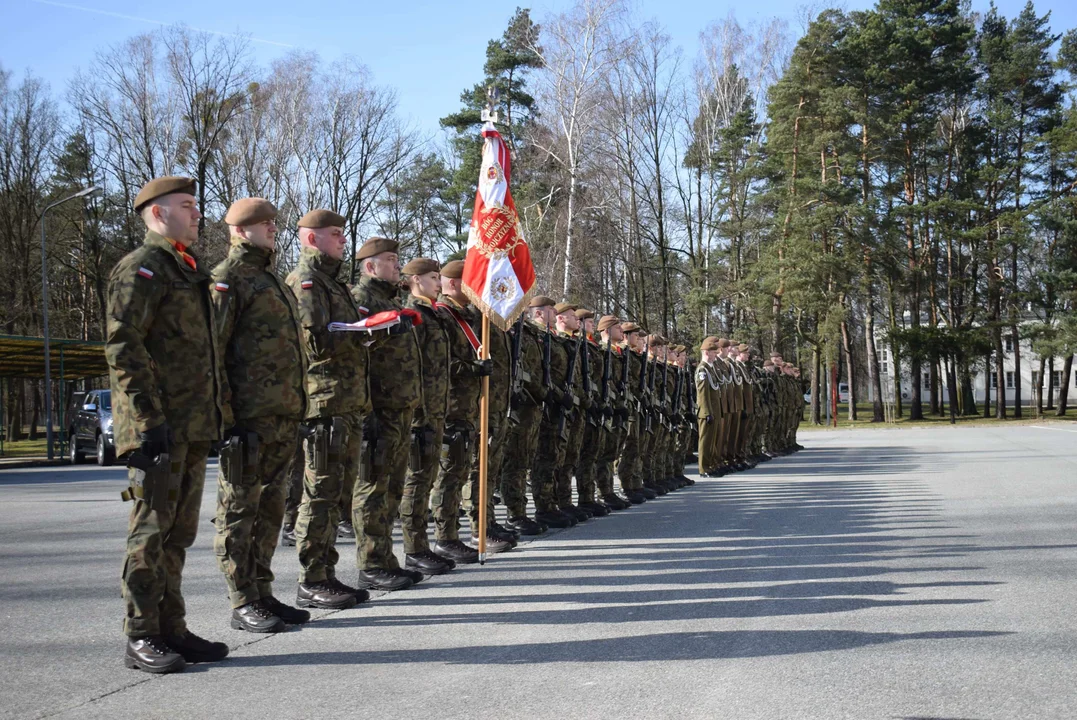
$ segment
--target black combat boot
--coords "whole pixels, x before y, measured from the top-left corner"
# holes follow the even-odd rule
[[[286,623],[270,609],[268,605],[261,600],[257,600],[232,610],[231,628],[256,633],[273,633],[280,632],[286,629]]]
[[[336,588],[326,580],[321,582],[303,583],[298,584],[296,605],[302,608],[313,608],[338,610],[351,608],[357,604],[358,600],[354,594]]]
[[[359,584],[369,589],[392,591],[402,590],[412,586],[414,582],[411,578],[403,574],[399,574],[391,570],[379,568],[368,570],[360,570],[358,577]]]
[[[406,555],[405,564],[406,568],[414,570],[430,575],[439,575],[447,573],[453,568],[454,564],[450,564],[452,561],[442,558],[428,550]]]
[[[222,642],[210,642],[189,631],[185,631],[182,635],[178,634],[165,636],[165,640],[170,647],[181,654],[188,665],[202,662],[214,662],[224,659],[228,654],[229,650],[228,645]]]
[[[270,610],[287,624],[295,625],[307,623],[311,617],[308,611],[299,609],[285,604],[278,600],[272,596],[262,598]]]
[[[126,645],[124,660],[126,667],[152,673],[162,674],[181,671],[185,669],[187,664],[183,656],[172,648],[161,635],[129,638]]]
[[[473,564],[478,562],[478,554],[474,549],[467,546],[457,539],[443,542],[438,542],[432,547],[432,551],[439,556],[453,561],[459,564]]]

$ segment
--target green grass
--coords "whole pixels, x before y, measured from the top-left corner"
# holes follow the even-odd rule
[[[981,404],[977,416],[956,416],[956,424],[963,426],[979,426],[1031,424],[1049,421],[1060,421],[1077,422],[1077,408],[1069,407],[1065,416],[1056,418],[1054,410],[1045,410],[1043,416],[1035,417],[1031,408],[1022,407],[1023,415],[1020,420],[1014,420],[1012,407],[1008,408],[1008,417],[1004,420],[983,417]],[[887,423],[872,423],[873,409],[871,403],[857,403],[858,420],[852,422],[848,418],[848,403],[839,403],[837,428],[842,429],[869,427],[890,427]],[[937,416],[928,414],[929,405],[924,403],[924,419],[915,422],[908,419],[909,409],[908,403],[904,407],[904,417],[896,418],[894,425],[910,427],[926,427],[950,425],[950,420],[948,408],[945,415]],[[826,429],[833,426],[809,424],[810,407],[806,405],[801,430],[817,430]],[[822,417],[825,424],[825,408],[823,408]]]

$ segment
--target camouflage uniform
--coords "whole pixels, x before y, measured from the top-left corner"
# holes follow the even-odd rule
[[[334,578],[339,557],[335,547],[342,497],[352,495],[358,470],[362,417],[371,412],[367,376],[369,335],[357,332],[329,333],[329,322],[358,322],[360,313],[345,284],[336,279],[342,262],[307,246],[301,253],[299,264],[286,280],[296,297],[305,353],[307,358],[306,386],[308,401],[306,418],[309,429],[321,424],[329,425],[338,417],[344,430],[338,451],[330,454],[324,471],[316,470],[314,453],[307,447],[303,495],[296,525],[297,548],[301,566],[299,582],[305,584],[319,583]]]
[[[119,456],[141,446],[140,434],[166,423],[172,432],[170,486],[179,492],[169,495],[167,511],[157,512],[137,496],[131,511],[121,586],[126,605],[125,633],[132,637],[185,633],[185,604],[180,589],[186,551],[194,542],[205,477],[206,458],[213,442],[219,439],[222,424],[231,422],[222,409],[227,403],[222,379],[216,330],[209,299],[209,277],[201,268],[192,269],[168,240],[149,230],[142,246],[120,259],[109,280],[105,354],[109,365],[116,445]]]
[[[603,370],[604,354],[592,337],[586,336],[582,347],[587,351],[589,374],[589,399],[590,409],[583,413],[584,421],[581,435],[582,441],[576,465],[576,478],[578,499],[579,503],[596,503],[596,479],[597,463],[605,438],[604,418],[602,414],[601,385]],[[582,387],[582,366],[576,370],[581,374]]]
[[[422,405],[422,354],[413,330],[388,336],[369,354],[369,378],[373,414],[364,421],[363,452],[352,512],[358,547],[358,563],[361,570],[397,569],[399,564],[393,552],[392,531],[394,521],[399,514],[411,443],[413,414]],[[365,274],[351,293],[361,309],[373,314],[383,311],[402,309],[397,284]]]
[[[273,574],[270,567],[283,519],[287,482],[298,442],[298,425],[305,414],[305,358],[301,350],[296,301],[290,289],[271,271],[272,252],[233,237],[229,255],[212,273],[214,284],[211,296],[224,353],[225,370],[235,427],[258,435],[257,463],[245,459],[240,484],[228,482],[230,460],[222,458],[218,482],[217,532],[214,543],[218,564],[225,576],[234,609],[272,595]]]
[[[500,477],[509,425],[508,418],[509,398],[511,390],[511,340],[509,334],[490,322],[489,327],[490,358],[493,362],[493,372],[489,379],[487,481],[487,493],[486,498],[488,523],[494,519],[493,489],[496,478]],[[479,476],[478,441],[474,446],[471,473],[462,490],[463,501],[468,514],[473,536],[478,537],[479,505],[476,501],[479,494]],[[476,311],[472,313],[472,327],[477,336],[481,338],[482,315]]]
[[[408,473],[405,479],[400,511],[405,553],[410,554],[428,551],[427,510],[431,492],[439,467],[439,461],[449,403],[450,383],[450,329],[445,324],[451,320],[436,310],[428,300],[411,295],[407,302],[407,307],[417,310],[423,321],[415,330],[422,355],[423,404],[415,411],[412,424],[411,450]]]
[[[620,346],[625,353],[629,364],[626,400],[627,419],[623,433],[623,440],[617,462],[616,470],[622,489],[627,492],[638,491],[642,486],[640,468],[640,452],[645,422],[640,406],[642,398],[639,386],[639,378],[643,361],[641,353],[630,349],[625,343]]]
[[[587,341],[580,330],[573,334],[564,334],[563,338],[568,348],[569,358],[575,358],[576,364],[572,390],[579,402],[575,409],[568,414],[566,426],[568,436],[565,444],[564,459],[555,472],[555,491],[557,504],[560,509],[565,509],[572,505],[572,482],[579,463],[584,440],[584,430],[587,423],[587,414],[592,404],[590,395],[586,393],[582,361],[583,353],[587,351]]]
[[[543,402],[546,398],[547,390],[543,383],[543,345],[545,334],[544,327],[536,323],[524,320],[519,363],[526,375],[521,375],[518,393],[512,398],[513,416],[507,433],[505,454],[500,477],[502,498],[509,518],[525,517],[527,504],[526,487],[529,469],[536,453],[543,411]]]
[[[467,323],[466,310],[449,297],[443,295],[438,298],[438,311],[443,314],[446,329],[450,339],[450,391],[449,408],[445,424],[445,434],[441,448],[441,468],[431,494],[438,543],[458,540],[459,516],[462,487],[471,470],[471,446],[477,436],[481,382],[475,363],[477,355],[455,316]]]
[[[561,400],[565,393],[565,382],[571,348],[569,344],[575,344],[552,332],[549,370],[550,382],[546,397],[547,411],[543,413],[538,438],[538,450],[532,461],[531,477],[532,495],[537,513],[558,511],[558,500],[555,484],[555,475],[560,472],[565,460],[567,445],[567,430],[570,418],[566,418],[566,435],[562,436],[559,431],[557,418]]]

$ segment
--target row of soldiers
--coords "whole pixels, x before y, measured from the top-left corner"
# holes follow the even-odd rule
[[[143,245],[119,261],[110,278],[106,354],[110,367],[118,453],[130,453],[127,498],[133,500],[123,574],[127,666],[151,672],[171,672],[227,656],[227,644],[202,639],[187,629],[180,583],[186,550],[194,541],[208,453],[220,448],[214,550],[228,588],[234,629],[271,633],[309,620],[309,608],[345,609],[369,598],[369,590],[402,590],[429,576],[477,561],[479,507],[487,507],[486,548],[493,553],[512,549],[522,535],[535,535],[635,505],[691,483],[683,469],[705,427],[730,422],[737,406],[716,408],[689,384],[693,376],[686,350],[636,325],[542,296],[532,297],[525,316],[506,332],[491,325],[489,359],[482,360],[477,329],[481,318],[462,291],[462,263],[416,258],[401,269],[395,240],[373,237],[354,253],[362,277],[353,288],[339,279],[346,248],[345,219],[331,210],[315,209],[299,219],[300,261],[284,282],[273,272],[276,210],[266,199],[246,198],[231,205],[224,219],[232,234],[229,255],[209,273],[188,248],[198,239],[199,218],[193,179],[169,176],[146,183],[134,202],[148,229]],[[286,514],[287,479],[294,462],[302,463],[302,493],[290,525],[301,566],[295,608],[274,598],[271,562]],[[489,489],[482,498],[476,462],[482,378],[489,378]],[[359,588],[338,580],[336,539],[349,519],[356,540]],[[758,447],[735,433],[724,459],[743,464]],[[393,523],[403,528],[404,567],[393,552]],[[508,511],[504,525],[493,520],[494,485]],[[459,539],[462,512],[471,523],[470,545]],[[773,451],[790,437],[784,430],[763,441]],[[745,439],[767,429],[743,421]],[[527,515],[528,484],[536,513]]]

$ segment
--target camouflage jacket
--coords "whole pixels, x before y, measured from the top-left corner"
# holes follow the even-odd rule
[[[373,341],[368,334],[359,332],[329,333],[329,322],[358,322],[360,313],[345,284],[336,279],[342,263],[313,248],[303,248],[298,265],[287,277],[286,282],[295,295],[304,349],[307,360],[306,385],[308,400],[306,415],[308,419],[355,413],[368,414],[371,410],[367,373],[368,347]]]
[[[447,418],[450,422],[464,423],[477,428],[481,387],[481,378],[478,374],[475,364],[477,354],[456,317],[470,326],[472,315],[469,308],[463,307],[447,296],[441,295],[438,299],[438,312],[442,314],[449,338],[450,350],[450,388],[449,410]]]
[[[116,451],[121,455],[140,446],[140,433],[168,422],[176,443],[219,440],[224,419],[223,409],[227,404],[216,329],[209,296],[209,275],[201,269],[191,269],[168,240],[149,230],[142,246],[122,258],[113,269],[109,282],[105,355],[110,368]]]
[[[407,307],[417,310],[422,318],[422,324],[415,328],[416,339],[421,350],[422,366],[422,386],[423,404],[417,411],[412,425],[420,426],[443,422],[448,412],[450,388],[450,362],[451,358],[449,318],[435,309],[430,301],[413,295],[407,299]]]
[[[371,349],[368,368],[372,404],[376,407],[391,409],[414,409],[422,406],[422,355],[414,328],[408,332],[393,335],[383,334],[377,345]],[[404,308],[399,298],[397,285],[365,274],[351,291],[361,313],[372,314],[389,310],[399,310]]]
[[[302,350],[298,311],[294,295],[271,269],[272,251],[257,247],[239,238],[233,238],[229,256],[212,271],[211,301],[215,310],[218,333],[224,350],[225,377],[230,391],[231,406],[225,416],[233,415],[230,422],[240,424],[253,418],[280,417],[302,420],[306,412],[305,382],[306,358]]]

